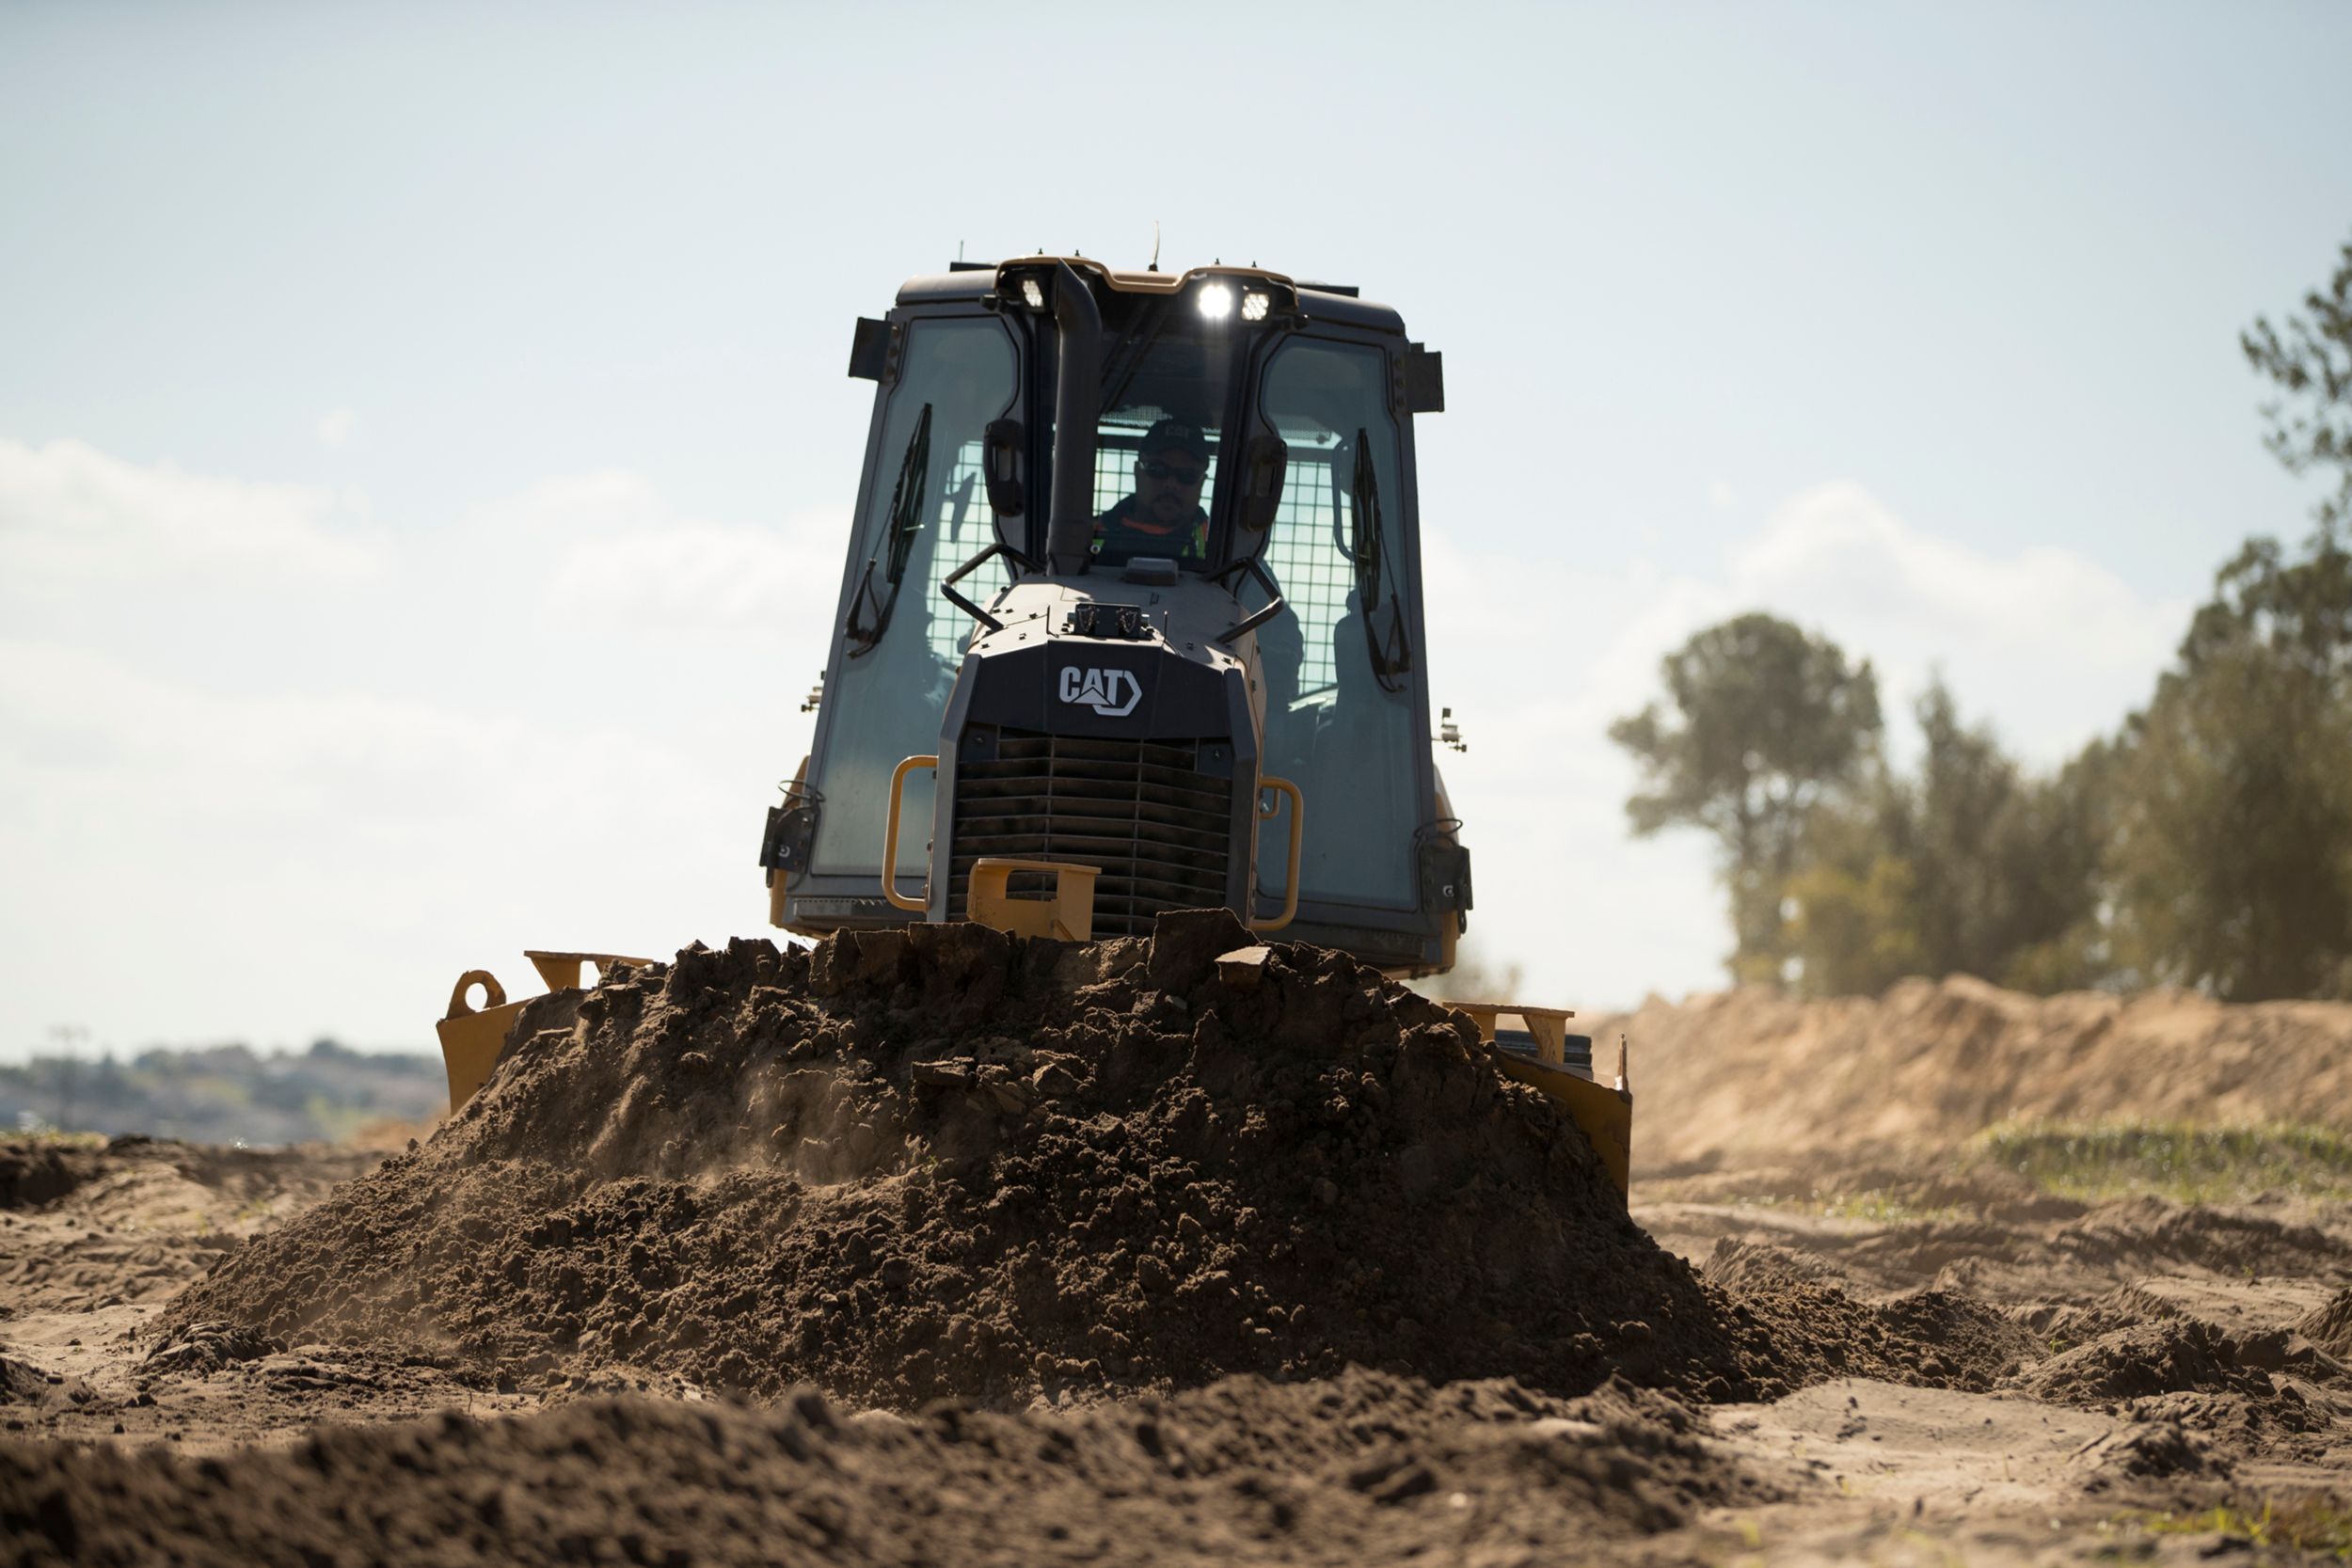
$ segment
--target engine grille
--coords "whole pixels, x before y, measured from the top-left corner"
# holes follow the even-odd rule
[[[1224,906],[1229,868],[1232,781],[1196,772],[1196,749],[1190,743],[1149,743],[1036,735],[1008,730],[1000,733],[995,760],[957,763],[948,911],[960,916],[965,905],[973,863],[983,856],[1090,863],[1101,868],[1095,891],[1094,933],[1099,937],[1148,934],[1158,911]],[[1014,877],[1013,892],[1048,893],[1045,879]]]

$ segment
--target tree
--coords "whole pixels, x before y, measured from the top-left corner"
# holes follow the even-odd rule
[[[2269,540],[2252,540],[2217,576],[2216,596],[2197,612],[2173,668],[2165,673],[2148,708],[2129,721],[2122,743],[2130,752],[2110,862],[2116,883],[2118,953],[2149,980],[2198,986],[2231,1001],[2352,993],[2352,560],[2326,523],[2294,557]]]
[[[2001,750],[1989,729],[1963,724],[1950,691],[1938,679],[1914,708],[1925,742],[1916,777],[1903,779],[1882,768],[1867,787],[1818,808],[1802,844],[1802,864],[1786,888],[1800,987],[1813,994],[1873,993],[1907,974],[1966,973],[2040,991],[2089,984],[2101,974],[2099,864],[2103,842],[2094,763],[2081,759],[2055,778],[2031,777]]]
[[[2352,241],[2346,241],[2325,293],[2315,290],[2305,295],[2303,314],[2287,317],[2283,335],[2262,316],[2241,336],[2241,346],[2249,362],[2274,383],[2281,395],[2261,410],[2270,425],[2265,444],[2290,470],[2299,474],[2315,467],[2339,469],[2338,490],[2321,501],[2314,513],[2324,531],[2352,523]]]
[[[1610,738],[1632,753],[1642,770],[1642,790],[1626,801],[1633,831],[1644,837],[1673,826],[1695,826],[1714,835],[1721,848],[1736,933],[1731,970],[1738,979],[1777,978],[1787,953],[1780,905],[1807,816],[1820,802],[1854,784],[1874,754],[1882,723],[1875,676],[1867,660],[1851,667],[1837,645],[1769,614],[1749,613],[1700,631],[1661,662],[1670,714],[1657,702],[1610,726]]]
[[[2292,554],[2268,538],[2252,538],[2223,568],[2147,708],[2126,721],[2110,865],[2114,880],[2117,956],[2147,979],[2199,986],[2231,1001],[2352,992],[2352,557],[2344,541],[2352,517],[2352,243],[2347,243],[2326,292],[2312,291],[2281,330],[2259,317],[2240,341],[2249,361],[2273,382],[2280,397],[2265,406],[2268,447],[2291,471],[2340,469],[2339,488],[2317,506],[2314,535]]]

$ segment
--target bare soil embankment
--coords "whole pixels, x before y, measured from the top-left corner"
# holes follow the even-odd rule
[[[2280,1002],[2233,1007],[2187,991],[2155,991],[2126,998],[2088,991],[2038,998],[1955,975],[1940,981],[1904,980],[1881,998],[1802,1000],[1758,986],[1669,1004],[1654,998],[1636,1013],[1590,1020],[1596,1040],[1633,1042],[1637,1173],[1656,1178],[1732,1166],[1753,1169],[1817,1159],[1916,1165],[2002,1121],[2184,1121],[2213,1125],[2318,1121],[2352,1131],[2352,1004]]]

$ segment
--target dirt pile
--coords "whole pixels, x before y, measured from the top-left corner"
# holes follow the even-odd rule
[[[2169,1317],[2113,1330],[2094,1339],[2049,1357],[2018,1379],[2018,1386],[2038,1400],[2095,1409],[2133,1399],[2180,1392],[2231,1393],[2264,1399],[2272,1393],[2271,1380],[2249,1362],[2243,1346],[2227,1332],[2196,1318]]]
[[[87,1180],[103,1166],[104,1149],[56,1140],[0,1140],[0,1210],[30,1209],[55,1202]]]
[[[1930,1287],[1870,1302],[1851,1292],[1844,1276],[1825,1261],[1771,1245],[1727,1238],[1718,1243],[1704,1267],[1703,1277],[1766,1318],[1776,1353],[1807,1374],[1858,1377],[1979,1392],[1991,1389],[2038,1354],[2032,1335],[2000,1308],[1964,1294]]]
[[[249,1563],[262,1519],[272,1561],[348,1561],[350,1553],[451,1563],[1026,1563],[1071,1560],[1363,1562],[1440,1555],[1491,1562],[1619,1560],[1629,1543],[1688,1524],[1700,1508],[1770,1501],[1785,1494],[1700,1440],[1692,1413],[1666,1400],[1613,1387],[1578,1402],[1547,1402],[1508,1386],[1447,1388],[1361,1372],[1306,1387],[1240,1378],[1178,1397],[1065,1416],[1003,1416],[942,1403],[914,1420],[845,1417],[812,1391],[758,1410],[682,1402],[597,1401],[492,1424],[453,1414],[399,1428],[325,1429],[287,1450],[250,1450],[186,1465],[159,1455],[0,1446],[0,1530],[23,1545],[25,1560]]]
[[[2090,991],[2038,998],[1959,976],[1901,982],[1881,997],[1802,1001],[1761,986],[1669,1003],[1654,998],[1634,1014],[1588,1021],[1597,1040],[1629,1037],[1634,1087],[1651,1104],[1677,1107],[1673,1117],[1649,1117],[1636,1130],[1636,1177],[1827,1154],[1848,1162],[1878,1152],[1899,1166],[1915,1167],[1920,1152],[1950,1148],[2002,1119],[2088,1120],[2108,1117],[2209,1124],[2316,1120],[2352,1129],[2352,1004],[2306,1002],[2232,1006],[2182,991],[2152,991],[2125,998]]]
[[[2347,1288],[2296,1323],[2296,1328],[2315,1345],[2340,1361],[2352,1362],[2352,1288]]]
[[[1220,978],[1216,958],[1251,941],[1228,914],[1165,916],[1154,939],[1081,945],[1023,941],[972,925],[837,938],[809,952],[739,941],[537,1004],[492,1084],[434,1138],[248,1246],[172,1304],[166,1323],[234,1323],[271,1337],[416,1347],[513,1379],[584,1376],[617,1363],[765,1396],[800,1382],[892,1408],[946,1396],[1014,1403],[1043,1393],[1190,1387],[1235,1371],[1313,1378],[1363,1363],[1438,1380],[1507,1376],[1549,1393],[1584,1393],[1613,1374],[1715,1398],[1756,1393],[1786,1375],[1754,1318],[1723,1306],[1632,1223],[1584,1140],[1550,1101],[1499,1076],[1466,1021],[1330,951],[1279,944],[1249,985]]]

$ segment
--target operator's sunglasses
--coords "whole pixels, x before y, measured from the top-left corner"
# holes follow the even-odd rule
[[[1138,463],[1139,472],[1153,480],[1170,481],[1183,485],[1189,486],[1200,484],[1205,479],[1205,468],[1172,465],[1162,461],[1146,459]]]

